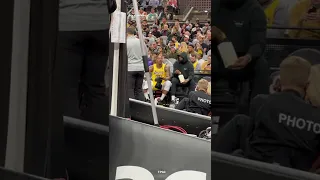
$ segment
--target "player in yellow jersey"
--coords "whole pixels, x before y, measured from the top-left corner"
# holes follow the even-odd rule
[[[172,85],[173,84],[169,81],[170,77],[169,70],[170,72],[169,66],[168,66],[164,63],[163,62],[164,57],[162,55],[158,55],[154,64],[149,67],[149,72],[151,73],[152,87],[153,90],[160,90],[163,92],[162,93],[161,97],[157,98],[155,101],[156,104],[160,104],[166,96],[170,89]],[[143,89],[145,93],[144,94],[145,98],[149,101],[148,88],[147,84],[144,84]]]

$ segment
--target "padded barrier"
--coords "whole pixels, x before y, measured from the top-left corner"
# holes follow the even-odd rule
[[[31,175],[23,173],[16,172],[11,170],[5,169],[2,167],[0,167],[0,179],[3,180],[50,180],[48,179],[47,179]]]
[[[70,179],[85,180],[104,180],[108,179],[109,174],[108,170],[109,154],[109,127],[93,123],[88,122],[81,120],[68,117],[64,117],[65,135],[66,157],[68,168],[68,172]]]
[[[215,152],[211,152],[211,172],[215,180],[248,179],[271,180],[319,180],[320,176],[318,175],[305,172],[276,165],[255,161],[220,153]]]
[[[117,167],[118,168],[117,179],[145,180],[156,179],[169,180],[169,176],[180,171],[186,170],[195,171],[199,171],[206,174],[206,178],[202,178],[198,176],[192,178],[188,177],[178,178],[185,180],[197,179],[198,180],[211,180],[210,158],[211,146],[210,141],[205,140],[193,137],[172,131],[165,130],[160,128],[131,120],[118,117],[110,116],[110,148],[110,173],[109,179],[115,179]],[[120,166],[132,166],[125,168]],[[143,175],[142,177],[138,175]]]
[[[199,135],[200,132],[211,126],[211,117],[188,112],[165,107],[161,106],[156,106],[158,116],[159,124],[162,125],[169,125],[182,127],[184,129],[190,134]],[[154,124],[151,108],[151,104],[141,101],[130,99],[130,104],[131,118],[136,121],[152,125]]]

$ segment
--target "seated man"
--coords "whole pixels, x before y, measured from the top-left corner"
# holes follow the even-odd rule
[[[183,52],[178,57],[177,61],[174,63],[173,68],[173,76],[171,81],[172,83],[171,91],[172,99],[172,104],[177,104],[178,102],[175,96],[176,95],[177,87],[180,86],[192,88],[192,87],[194,84],[193,80],[194,72],[194,68],[191,62],[189,61],[187,53]]]
[[[151,72],[151,76],[152,82],[151,80],[152,86],[152,90],[156,91],[157,90],[161,90],[162,94],[160,98],[155,99],[155,103],[158,104],[163,104],[162,102],[166,96],[170,89],[172,84],[169,80],[170,79],[169,72],[170,71],[169,66],[163,63],[163,57],[162,55],[158,55],[154,64],[149,67],[150,74]],[[144,94],[146,100],[150,100],[148,90],[148,86],[146,82],[145,83],[143,86]]]
[[[203,79],[202,79],[200,80],[199,81],[196,90],[197,91],[191,91],[188,98],[183,98],[175,108],[181,110],[185,110],[189,112],[205,115],[208,116],[211,110],[211,97],[212,96],[208,95],[209,82],[207,80]]]
[[[201,67],[196,56],[197,56],[197,55],[193,53],[194,54],[190,54],[190,60],[193,65],[195,71],[200,71]]]
[[[298,57],[289,57],[280,64],[281,92],[276,93],[269,95],[260,95],[253,99],[250,112],[250,118],[246,116],[237,116],[222,128],[218,135],[212,143],[212,150],[225,153],[231,153],[235,150],[241,148],[243,152],[243,156],[250,159],[279,164],[279,165],[303,170],[309,170],[316,158],[319,152],[320,138],[320,110],[305,101],[306,91],[308,84],[311,64],[307,61]]]

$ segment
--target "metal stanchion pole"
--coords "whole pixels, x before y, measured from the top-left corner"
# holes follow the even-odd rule
[[[135,15],[137,25],[138,33],[140,41],[142,51],[142,55],[144,66],[145,73],[149,89],[148,87],[148,89],[150,96],[152,112],[154,121],[154,125],[159,125],[158,118],[156,110],[154,97],[151,83],[151,75],[149,71],[148,63],[147,50],[144,40],[144,36],[143,36],[141,23],[138,9],[138,4],[137,0],[133,0],[133,4]]]

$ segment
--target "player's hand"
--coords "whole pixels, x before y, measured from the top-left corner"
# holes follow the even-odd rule
[[[247,55],[245,56],[239,57],[238,60],[232,65],[228,67],[231,69],[241,69],[247,66],[247,65],[250,61],[250,59],[251,59],[249,55]]]

